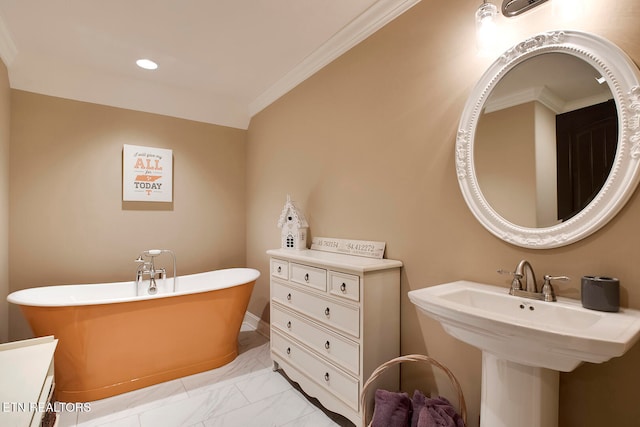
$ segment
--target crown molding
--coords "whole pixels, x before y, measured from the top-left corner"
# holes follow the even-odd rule
[[[419,0],[378,0],[364,12],[332,36],[329,40],[300,62],[297,66],[251,102],[227,96],[182,89],[178,87],[160,87],[154,83],[111,75],[76,64],[71,65],[54,57],[43,55],[30,56],[27,51],[18,56],[18,50],[6,25],[0,15],[0,57],[8,68],[11,88],[52,96],[165,115],[247,130],[252,117],[351,48],[421,1]]]
[[[328,64],[419,2],[421,0],[380,0],[338,32],[320,47],[307,57],[297,66],[259,96],[249,104],[249,115],[252,117]]]
[[[566,102],[546,87],[533,87],[514,92],[502,97],[494,99],[490,99],[485,106],[485,113],[490,113],[522,104],[534,101],[540,102],[556,114],[563,112],[565,107]]]

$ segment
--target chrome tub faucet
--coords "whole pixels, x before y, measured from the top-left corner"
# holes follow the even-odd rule
[[[146,276],[149,278],[149,286],[146,292],[150,295],[156,294],[158,290],[157,281],[159,279],[163,281],[166,280],[166,268],[157,268],[155,265],[155,257],[163,253],[168,253],[172,255],[173,261],[173,290],[175,293],[176,287],[176,261],[175,254],[169,250],[161,250],[155,249],[153,250],[147,250],[142,252],[135,261],[138,265],[136,272],[135,286],[136,288],[136,295],[139,295],[139,290]],[[144,260],[145,257],[151,260]]]

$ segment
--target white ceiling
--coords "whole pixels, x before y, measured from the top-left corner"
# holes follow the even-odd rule
[[[44,94],[246,129],[251,117],[344,52],[421,0],[0,0],[0,57],[8,67],[11,88]],[[134,65],[138,58],[150,58],[160,65],[156,71],[143,70]]]

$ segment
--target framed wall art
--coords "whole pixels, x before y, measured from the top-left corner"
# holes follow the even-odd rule
[[[172,172],[173,158],[172,150],[166,149],[124,144],[123,149],[123,201],[172,202],[173,186]]]

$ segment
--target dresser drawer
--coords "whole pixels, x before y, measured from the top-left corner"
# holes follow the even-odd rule
[[[291,281],[300,284],[324,291],[326,292],[327,274],[326,270],[301,264],[291,263]]]
[[[275,302],[272,307],[271,320],[272,325],[280,329],[311,348],[320,354],[353,373],[355,375],[359,375],[359,347],[358,343],[346,339],[319,326],[300,316],[281,307]]]
[[[329,292],[333,295],[346,298],[355,301],[360,301],[360,280],[359,276],[329,271],[330,281],[330,287]]]
[[[289,280],[289,263],[283,260],[271,258],[271,275],[285,280]]]
[[[315,382],[328,390],[353,409],[358,412],[359,402],[359,385],[358,380],[343,372],[337,368],[319,358],[299,345],[272,329],[271,340],[271,351],[295,367],[299,369]]]
[[[296,289],[274,282],[272,285],[272,298],[284,306],[294,310],[314,319],[325,325],[348,333],[357,338],[359,337],[359,327],[360,319],[358,307],[331,301],[327,299]]]

